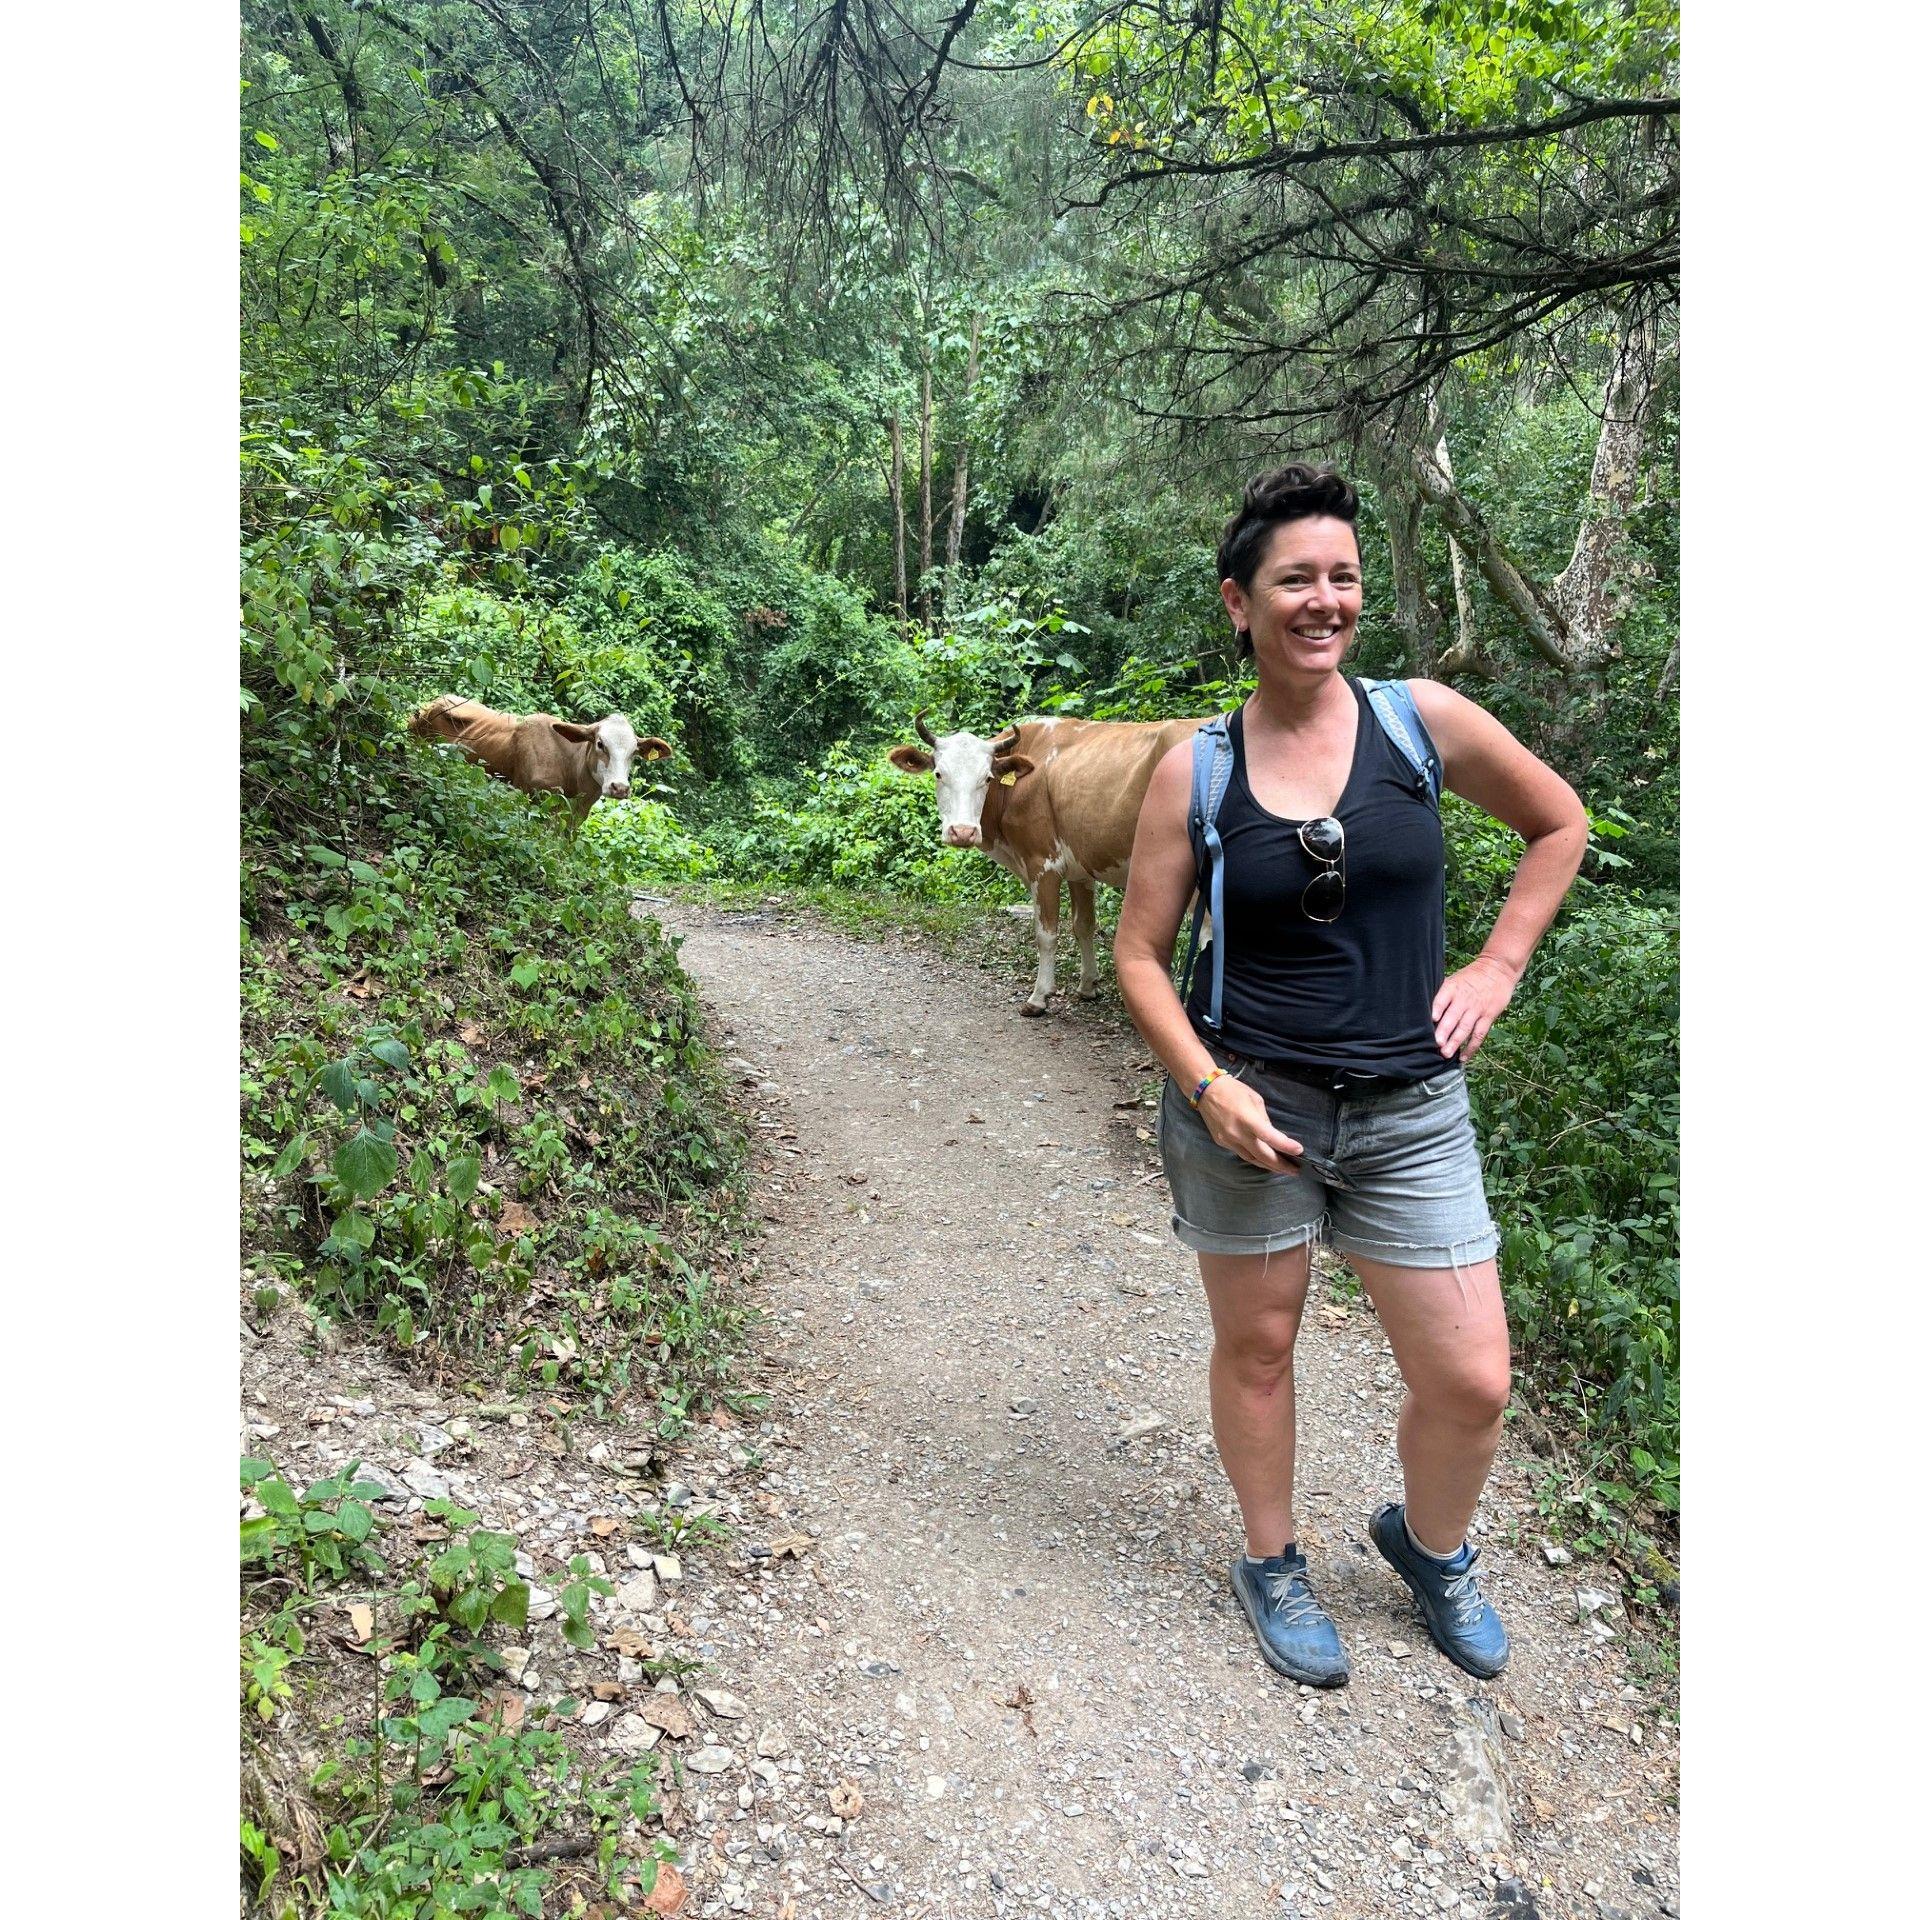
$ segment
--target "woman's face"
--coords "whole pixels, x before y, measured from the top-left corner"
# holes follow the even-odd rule
[[[1257,663],[1263,672],[1322,673],[1336,670],[1355,636],[1362,603],[1361,569],[1354,529],[1344,520],[1323,516],[1288,522],[1274,529],[1247,591],[1231,578],[1221,583],[1222,596],[1236,627],[1250,634]]]

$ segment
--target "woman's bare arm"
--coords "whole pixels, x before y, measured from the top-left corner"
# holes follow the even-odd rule
[[[1417,678],[1407,684],[1444,764],[1446,786],[1522,835],[1527,847],[1514,872],[1508,898],[1478,957],[1445,980],[1433,1006],[1437,1043],[1444,1056],[1470,1060],[1509,1001],[1515,984],[1575,878],[1588,841],[1585,807],[1569,784],[1525,747],[1491,714],[1442,683]]]

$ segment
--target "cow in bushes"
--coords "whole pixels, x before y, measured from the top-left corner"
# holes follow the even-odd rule
[[[927,750],[903,744],[888,757],[903,772],[934,774],[942,845],[979,848],[1021,880],[1032,896],[1038,951],[1038,974],[1021,1012],[1042,1017],[1053,989],[1061,885],[1068,887],[1080,964],[1078,995],[1091,998],[1096,983],[1094,882],[1124,891],[1136,823],[1153,769],[1165,754],[1196,731],[1198,718],[1139,723],[1058,718],[1021,720],[989,739],[965,731],[935,736],[920,711],[913,724]]]
[[[521,716],[495,711],[473,700],[445,694],[413,713],[407,724],[414,735],[451,741],[492,775],[527,793],[558,792],[570,797],[576,829],[600,798],[627,799],[635,757],[650,762],[671,757],[671,745],[655,736],[637,737],[625,716],[615,713],[593,723],[575,723],[544,714]]]

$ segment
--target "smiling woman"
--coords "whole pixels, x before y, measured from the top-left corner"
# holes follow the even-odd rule
[[[1467,1531],[1493,1458],[1508,1390],[1508,1333],[1463,1074],[1570,885],[1586,843],[1585,813],[1572,789],[1476,705],[1431,680],[1405,688],[1453,789],[1521,833],[1528,847],[1482,954],[1445,975],[1445,863],[1437,796],[1389,738],[1372,702],[1340,671],[1364,603],[1354,488],[1335,471],[1292,466],[1254,478],[1218,549],[1221,598],[1259,677],[1255,694],[1226,721],[1232,770],[1213,822],[1226,956],[1217,1006],[1198,979],[1184,1007],[1168,973],[1176,929],[1202,873],[1191,835],[1194,746],[1184,741],[1157,766],[1140,814],[1114,964],[1131,1017],[1170,1075],[1160,1112],[1175,1235],[1196,1251],[1216,1333],[1210,1375],[1215,1441],[1242,1508],[1248,1548],[1230,1575],[1268,1664],[1307,1685],[1344,1685],[1349,1667],[1335,1627],[1313,1594],[1295,1538],[1293,1351],[1316,1241],[1339,1248],[1367,1286],[1408,1387],[1398,1429],[1406,1499],[1375,1512],[1371,1536],[1409,1588],[1442,1652],[1480,1678],[1505,1668],[1507,1636],[1478,1584]]]

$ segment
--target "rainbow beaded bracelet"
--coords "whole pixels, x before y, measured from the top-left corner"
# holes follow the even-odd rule
[[[1224,1069],[1216,1067],[1201,1077],[1188,1097],[1190,1107],[1198,1110],[1207,1087],[1226,1073]]]

